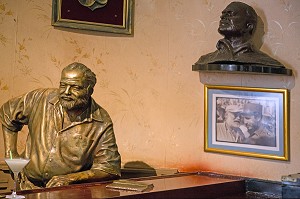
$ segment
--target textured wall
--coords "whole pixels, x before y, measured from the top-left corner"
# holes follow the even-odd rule
[[[300,0],[252,0],[244,1],[256,9],[264,24],[260,31],[264,33],[262,50],[283,63],[295,72],[295,87],[291,90],[290,107],[290,140],[291,156],[290,161],[286,162],[204,152],[204,131],[203,127],[204,109],[203,85],[199,80],[199,73],[191,71],[191,67],[198,59],[202,55],[215,50],[215,45],[220,36],[217,31],[219,17],[221,12],[230,1],[220,0],[135,0],[134,36],[115,35],[107,33],[56,29],[51,26],[51,0],[0,0],[0,104],[12,97],[39,87],[57,87],[61,69],[75,60],[90,66],[97,74],[98,80],[93,97],[111,114],[123,163],[131,161],[142,161],[153,167],[162,168],[177,168],[181,171],[201,170],[276,180],[280,180],[281,175],[299,172],[300,135],[299,130],[300,95],[298,74],[300,59]],[[19,149],[25,141],[26,130],[23,130]],[[3,137],[0,141],[0,157],[3,157]],[[260,80],[262,86],[266,80]]]

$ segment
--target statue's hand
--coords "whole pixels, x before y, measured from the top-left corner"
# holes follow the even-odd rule
[[[42,188],[35,185],[27,179],[26,175],[22,172],[20,172],[21,179],[20,180],[20,189],[23,190],[39,189]]]
[[[50,180],[46,185],[47,188],[52,187],[56,187],[69,185],[71,182],[71,181],[67,176],[63,175],[59,176],[53,176]]]

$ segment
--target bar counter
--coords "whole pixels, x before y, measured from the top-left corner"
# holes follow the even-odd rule
[[[173,198],[171,199],[180,198],[223,198],[227,196],[236,195],[245,193],[245,181],[242,179],[231,179],[207,176],[204,176],[198,173],[181,173],[173,175],[149,177],[132,179],[133,180],[154,185],[150,189],[142,192],[113,189],[106,188],[106,185],[111,184],[111,181],[103,182],[89,183],[77,184],[61,187],[42,189],[21,191],[17,193],[23,195],[28,199],[91,199],[114,198]]]

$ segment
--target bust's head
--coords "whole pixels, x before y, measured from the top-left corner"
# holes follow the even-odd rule
[[[256,28],[257,22],[257,15],[254,9],[250,6],[244,3],[240,2],[231,2],[222,12],[221,19],[220,21],[218,30],[220,34],[224,35],[226,37],[251,37],[254,33]]]

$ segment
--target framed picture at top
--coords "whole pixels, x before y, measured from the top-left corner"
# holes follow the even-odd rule
[[[52,25],[56,27],[62,27],[78,29],[98,31],[114,33],[121,34],[132,34],[133,24],[133,14],[134,0],[53,0],[52,5]]]
[[[222,86],[205,85],[205,151],[210,152],[223,153],[237,155],[280,160],[288,160],[289,157],[288,152],[288,90],[286,89],[272,89],[244,87]]]

